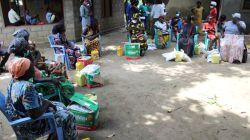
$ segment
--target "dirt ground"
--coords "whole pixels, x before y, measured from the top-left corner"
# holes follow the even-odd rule
[[[93,91],[97,93],[100,107],[99,129],[94,132],[87,132],[79,131],[79,138],[81,139],[89,137],[92,140],[155,140],[246,140],[250,139],[250,85],[250,63],[239,65],[224,63],[218,65],[207,63],[203,57],[199,56],[194,57],[192,63],[186,63],[166,62],[161,54],[174,49],[169,49],[152,51],[148,51],[146,56],[139,60],[129,61],[122,57],[116,56],[115,48],[127,39],[125,39],[126,34],[121,31],[116,31],[102,37],[102,44],[105,48],[105,54],[97,63],[101,65],[101,74],[105,80],[105,87],[90,90],[83,88],[76,88],[76,90],[82,93],[87,93]],[[1,114],[0,139],[14,139],[16,138]],[[7,85],[10,77],[8,74],[0,75],[0,90],[6,92]],[[53,52],[47,45],[43,45],[38,49],[49,58],[53,58]],[[113,134],[114,136],[110,138],[106,137]],[[75,71],[70,71],[72,76]]]

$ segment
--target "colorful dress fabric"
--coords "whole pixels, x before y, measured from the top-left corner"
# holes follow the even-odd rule
[[[84,36],[84,40],[85,46],[87,50],[87,55],[91,55],[91,53],[93,50],[97,50],[100,51],[100,41],[98,37],[95,38],[91,40],[87,37],[93,36],[94,34],[93,30],[89,27],[87,32],[86,35],[82,35]]]
[[[29,110],[39,108],[42,106],[42,101],[44,100],[38,93],[35,89],[32,83],[31,83],[27,81],[16,81],[12,80],[8,88],[8,93],[6,101],[6,112],[12,121],[19,119],[19,118],[28,117],[27,112]],[[56,123],[63,128],[64,136],[65,140],[76,140],[77,138],[77,133],[75,123],[75,119],[74,115],[67,111],[66,107],[61,103],[56,103],[55,101],[54,105],[56,106],[57,110],[58,111],[54,112]],[[48,120],[42,120],[24,125],[15,127],[18,136],[19,135],[25,137],[38,137],[42,135],[49,129],[49,125],[47,121]]]
[[[181,49],[184,50],[184,51],[187,55],[191,57],[193,56],[194,44],[194,36],[196,33],[196,28],[192,25],[190,25],[186,24],[183,29],[183,31],[181,35],[180,36],[179,43],[178,41],[180,51]]]
[[[229,34],[225,34],[224,38],[221,39],[221,47],[220,51],[223,62],[224,61],[231,63],[233,63],[237,61],[240,62],[242,62],[243,54],[245,48],[244,43],[244,35],[237,35]]]
[[[155,23],[155,27],[158,29],[157,32],[156,32],[159,37],[159,43],[157,43],[161,46],[166,46],[166,45],[169,40],[169,35],[168,28],[169,28],[166,22],[160,23],[162,22],[158,21]]]
[[[61,34],[57,33],[59,34],[54,34],[54,40],[56,45],[63,45],[65,48],[70,60],[70,65],[71,63],[72,67],[75,67],[75,62],[76,64],[77,58],[79,58],[81,56],[80,49],[81,48],[75,47],[73,43],[68,41],[65,34]],[[63,50],[56,50],[61,52]]]
[[[144,33],[144,25],[141,21],[133,19],[132,22],[131,21],[128,27],[129,33],[130,31],[131,38],[131,42],[134,43],[140,43],[141,55],[142,56],[143,56],[148,48],[146,36],[145,38]]]

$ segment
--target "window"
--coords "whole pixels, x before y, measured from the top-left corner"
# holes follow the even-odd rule
[[[102,0],[102,17],[104,18],[113,16],[112,15],[112,0]]]
[[[250,0],[243,0],[242,9],[243,10],[250,10]]]
[[[8,13],[10,10],[12,5],[17,14],[20,16],[22,21],[23,21],[22,24],[27,25],[29,25],[25,19],[27,9],[29,11],[31,16],[37,18],[38,22],[36,23],[47,23],[46,18],[47,9],[50,8],[51,12],[55,15],[55,19],[54,22],[56,22],[62,19],[63,17],[63,0],[1,0],[1,4],[3,16],[4,18],[4,22],[6,26],[11,25],[11,24],[8,18]]]

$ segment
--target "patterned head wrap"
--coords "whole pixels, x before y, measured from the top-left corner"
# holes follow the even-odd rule
[[[11,63],[8,68],[10,73],[12,76],[12,78],[17,79],[23,76],[27,71],[30,68],[31,62],[29,59],[25,58],[17,58],[15,59],[11,62]]]
[[[25,50],[28,45],[28,41],[23,38],[14,38],[10,44],[8,50],[9,53],[19,54],[25,52],[24,50]]]
[[[30,35],[28,31],[25,29],[20,29],[16,31],[12,34],[15,38],[23,38],[28,41],[29,39],[29,35]]]

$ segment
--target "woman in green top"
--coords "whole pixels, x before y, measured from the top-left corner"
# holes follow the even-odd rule
[[[145,0],[142,0],[142,3],[139,7],[139,8],[141,15],[144,19],[142,19],[142,21],[144,24],[145,30],[148,30],[149,26],[149,22],[150,8],[148,4],[146,4]]]

